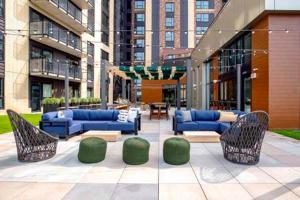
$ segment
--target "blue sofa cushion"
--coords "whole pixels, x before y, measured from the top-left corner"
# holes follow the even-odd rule
[[[117,121],[118,120],[119,110],[114,110],[113,117],[113,121]]]
[[[54,118],[51,120],[49,121],[54,122],[68,122],[69,124],[69,126],[71,126],[73,122],[72,118],[68,118],[64,117],[65,118]],[[53,123],[53,126],[55,126],[55,123]],[[58,123],[56,124],[60,124],[62,123]]]
[[[43,130],[46,132],[53,135],[58,135],[59,137],[63,137],[67,136],[67,133],[65,131],[65,127],[63,126],[45,126],[44,125]],[[82,125],[80,124],[73,124],[67,129],[69,129],[68,132],[69,130],[69,135],[73,135],[72,134],[80,132],[82,129]]]
[[[193,110],[191,111],[193,114],[192,113],[193,121],[217,121],[219,118],[219,113],[216,111],[200,110]]]
[[[218,131],[219,127],[219,123],[215,121],[198,121],[196,122],[198,125],[198,131]]]
[[[42,115],[42,121],[49,121],[57,117],[57,112],[49,112]]]
[[[78,109],[74,109],[76,110],[73,110],[73,120],[89,120],[89,110]]]
[[[182,112],[180,110],[176,110],[175,113],[175,118],[177,123],[183,123],[183,119]]]
[[[91,121],[87,122],[84,122],[83,125],[83,129],[84,131],[95,130],[108,130],[108,123],[112,122],[110,121]]]
[[[89,120],[94,121],[106,121],[110,120],[112,121],[114,117],[114,111],[112,110],[91,110],[93,111],[89,111]]]
[[[130,122],[126,123],[119,122],[115,121],[117,122],[109,122],[108,125],[108,130],[115,130],[130,131],[134,131],[135,129],[134,123]]]
[[[232,125],[229,124],[231,123],[219,122],[219,132],[222,133],[228,128]]]
[[[65,118],[69,118],[73,119],[73,111],[71,110],[63,110],[64,116]]]
[[[198,129],[198,123],[196,122],[183,122],[185,123],[181,123],[177,124],[177,131],[197,131]]]

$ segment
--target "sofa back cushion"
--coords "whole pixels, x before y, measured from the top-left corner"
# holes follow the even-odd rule
[[[63,110],[64,116],[65,118],[69,118],[73,119],[73,111],[71,110]]]
[[[217,121],[219,119],[220,115],[217,111],[203,110],[192,110],[192,115],[193,121]]]
[[[120,112],[118,111],[120,110],[114,110],[113,117],[113,121],[117,121],[118,120],[118,116]]]
[[[89,120],[94,121],[113,121],[114,117],[114,110],[92,110],[90,111],[89,112]]]
[[[74,109],[73,112],[73,119],[76,120],[90,120],[89,110],[79,109]]]
[[[57,118],[57,112],[49,112],[42,115],[42,121],[49,121],[55,118]]]

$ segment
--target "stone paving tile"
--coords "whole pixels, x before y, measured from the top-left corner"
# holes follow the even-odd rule
[[[75,184],[57,183],[30,183],[29,187],[25,189],[22,193],[19,193],[16,197],[16,199],[27,200],[42,200],[40,199],[47,200],[59,200],[63,198],[71,189],[74,185]]]
[[[29,186],[30,188],[30,183],[26,182],[14,182],[8,181],[10,182],[0,182],[0,199],[3,200],[16,200],[20,193],[23,193]]]
[[[286,184],[284,185],[288,188],[298,196],[299,199],[300,197],[300,184]]]
[[[112,197],[111,200],[155,200],[159,198],[158,195],[158,184],[118,184],[115,189]]]
[[[253,199],[251,195],[239,184],[203,184],[205,185],[201,185],[206,196],[208,200],[230,200],[234,199],[241,200]]]
[[[285,200],[295,200],[300,198],[297,196],[285,186],[280,184],[243,184],[243,186],[255,199],[260,200],[272,199]]]
[[[288,183],[292,183],[296,184],[300,183],[300,171],[298,171],[294,169],[291,167],[277,167],[273,166],[275,167],[258,167],[261,169],[266,173],[275,179],[279,182],[284,184]]]
[[[200,185],[198,184],[160,184],[159,187],[159,199],[162,200],[181,200],[185,199],[190,200],[205,200],[206,198],[204,193]]]
[[[82,199],[91,200],[100,200],[98,199],[105,200],[109,200],[111,197],[116,186],[116,184],[102,184],[84,183],[78,183],[80,184],[76,184],[64,197],[63,200],[84,200]]]

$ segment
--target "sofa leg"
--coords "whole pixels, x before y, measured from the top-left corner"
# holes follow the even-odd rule
[[[134,131],[136,132],[133,134],[138,135],[138,131]]]
[[[174,135],[177,135],[178,134],[177,131],[174,131]]]

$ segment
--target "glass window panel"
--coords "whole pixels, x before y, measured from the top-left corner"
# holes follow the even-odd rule
[[[135,1],[135,8],[138,9],[144,9],[144,1]]]
[[[165,4],[165,12],[174,12],[174,3],[173,2],[169,2]]]
[[[50,84],[43,84],[43,98],[52,97],[52,85]]]

